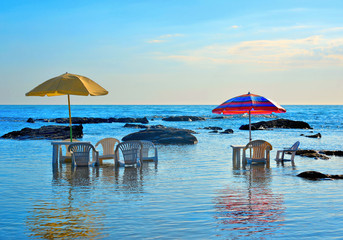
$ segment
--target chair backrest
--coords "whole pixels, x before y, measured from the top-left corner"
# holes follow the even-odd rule
[[[298,150],[300,143],[299,141],[298,141],[294,143],[290,149],[291,150]]]
[[[123,157],[125,165],[130,165],[137,164],[137,162],[138,158],[141,162],[141,153],[142,143],[139,141],[125,141],[127,142],[122,142],[117,145],[115,153],[116,158],[119,157],[119,152],[117,151],[121,150]]]
[[[109,155],[114,154],[115,146],[116,142],[118,144],[121,142],[118,139],[114,138],[104,138],[96,143],[95,148],[96,148],[100,145],[102,146],[103,150],[103,155]]]
[[[249,142],[243,150],[250,149],[251,151],[251,158],[254,159],[260,159],[267,158],[266,153],[268,154],[271,149],[272,151],[272,145],[266,141],[262,140],[256,140]]]
[[[142,157],[145,158],[149,157],[149,150],[152,149],[155,151],[156,147],[155,146],[151,141],[142,140],[140,141],[142,145]]]
[[[90,150],[96,151],[93,145],[89,143],[74,143],[69,145],[68,150],[69,151],[72,153],[73,162],[77,165],[88,165],[90,162]]]
[[[71,154],[69,150],[68,151],[69,144],[67,144],[62,146],[65,146],[66,152],[65,156],[67,157],[71,157]],[[70,139],[66,139],[64,140],[62,141],[64,142],[70,142]],[[76,139],[72,139],[72,142],[78,142],[80,141]],[[61,153],[62,155],[62,152]]]

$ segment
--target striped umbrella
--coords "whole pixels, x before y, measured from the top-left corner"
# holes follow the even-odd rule
[[[262,114],[281,113],[285,113],[286,111],[285,109],[276,103],[262,96],[250,93],[242,95],[230,99],[220,105],[211,111],[214,113],[219,114],[242,114],[249,113],[249,140],[252,141],[251,134],[251,114]]]

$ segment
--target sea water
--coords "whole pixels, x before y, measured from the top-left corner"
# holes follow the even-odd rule
[[[52,146],[50,140],[0,140],[1,165],[0,178],[0,239],[191,239],[343,239],[343,180],[330,180],[310,181],[296,176],[299,172],[313,170],[331,174],[343,174],[343,157],[334,157],[324,160],[295,156],[295,167],[288,163],[283,166],[275,164],[276,150],[291,146],[296,141],[301,141],[301,149],[332,150],[343,150],[343,106],[285,106],[287,113],[252,117],[252,122],[265,121],[281,118],[305,121],[314,129],[278,129],[252,132],[252,138],[266,140],[273,145],[270,168],[258,165],[243,169],[234,169],[232,163],[232,150],[229,145],[243,145],[248,142],[249,132],[238,129],[241,125],[248,124],[248,116],[234,115],[224,119],[213,119],[219,115],[210,113],[214,106],[72,106],[72,116],[77,117],[147,117],[150,125],[161,125],[195,130],[198,144],[182,146],[174,145],[158,145],[159,164],[147,163],[140,168],[114,168],[113,161],[107,161],[103,166],[71,169],[70,164],[64,164],[57,172],[52,169]],[[35,128],[52,124],[46,122],[26,123],[27,119],[68,117],[67,106],[0,106],[0,135],[26,127]],[[121,138],[137,129],[124,128],[125,123],[103,123],[99,124],[84,124],[84,136],[81,140],[94,143],[105,137]],[[206,121],[182,122],[165,122],[162,117],[183,115],[206,117]],[[234,130],[233,134],[212,133],[203,127],[215,126]],[[321,133],[321,139],[306,138],[300,134],[311,135]]]

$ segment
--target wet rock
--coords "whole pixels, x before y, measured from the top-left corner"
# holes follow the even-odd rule
[[[145,117],[143,118],[112,118],[108,119],[112,121],[109,122],[113,122],[130,123],[141,123],[145,124],[149,123],[148,119]]]
[[[306,171],[304,172],[303,172],[297,175],[299,177],[310,179],[316,179],[327,178],[327,175],[316,171]]]
[[[306,171],[297,175],[297,176],[308,179],[314,180],[326,178],[337,179],[343,179],[343,175],[337,175],[325,174],[315,171]]]
[[[202,121],[206,120],[206,119],[202,117],[192,116],[173,116],[171,117],[164,118],[161,120],[166,121]]]
[[[141,128],[139,129],[145,129],[149,127],[146,125],[136,124],[132,124],[128,123],[123,126],[126,128],[139,128],[137,129]]]
[[[330,159],[329,157],[324,154],[320,153],[318,152],[320,151],[314,150],[297,150],[296,153],[296,155],[318,159],[326,160]]]
[[[232,134],[235,132],[231,129],[227,129],[221,132],[219,133],[222,134]]]
[[[210,130],[214,130],[215,131],[222,130],[222,128],[220,127],[213,127],[209,126],[211,127],[206,127],[203,129]]]
[[[301,121],[296,121],[285,119],[278,119],[274,120],[268,121],[263,121],[256,123],[251,124],[251,130],[262,130],[274,128],[296,129],[312,129],[308,123]],[[243,125],[238,129],[243,130],[249,130],[249,125]]]
[[[30,140],[46,139],[50,140],[61,139],[65,139],[70,138],[70,130],[69,126],[61,126],[52,125],[48,126],[44,126],[38,129],[26,128],[24,128],[19,131],[13,131],[2,136],[1,138],[12,139],[21,140],[25,140],[32,139]],[[83,126],[81,125],[76,125],[72,127],[73,138],[81,138],[83,135]]]
[[[150,128],[148,129],[164,129],[168,128],[168,127],[161,125],[153,125],[148,127]]]
[[[212,130],[214,131],[210,131],[209,133],[218,133],[218,130]]]
[[[31,123],[35,123],[34,119],[30,118],[25,122]]]
[[[121,141],[138,140],[146,140],[151,141],[156,144],[167,144],[165,145],[174,144],[187,145],[191,144],[195,144],[198,142],[197,138],[191,133],[195,133],[194,131],[185,129],[167,128],[162,128],[160,129],[149,129],[130,134],[121,139],[123,140]]]
[[[327,150],[323,150],[318,152],[320,153],[331,156],[336,156],[343,157],[343,151],[335,151]]]
[[[148,119],[146,117],[142,118],[107,118],[109,119],[103,118],[102,118],[82,117],[72,117],[72,123],[75,124],[89,124],[108,123],[118,122],[123,123],[140,123],[145,124],[149,123]],[[57,118],[53,119],[36,119],[36,121],[51,122],[60,123],[62,124],[69,123],[69,118]]]
[[[305,137],[312,138],[321,138],[321,134],[319,133],[312,135],[305,135]]]
[[[129,128],[145,129],[163,129],[168,128],[162,125],[150,125],[152,126],[147,125],[137,124],[132,124],[128,123],[124,125],[124,127]]]
[[[211,119],[229,119],[234,117],[231,116],[220,116],[216,117],[212,117]]]

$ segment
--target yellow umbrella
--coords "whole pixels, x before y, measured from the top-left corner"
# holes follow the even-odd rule
[[[86,77],[74,74],[66,73],[61,75],[54,78],[48,80],[39,85],[27,93],[26,92],[26,96],[53,96],[68,95],[69,120],[70,130],[70,139],[72,142],[72,124],[71,120],[70,99],[70,95],[76,95],[87,96],[89,95],[94,96],[105,95],[109,92],[103,88],[99,85],[90,79]]]

